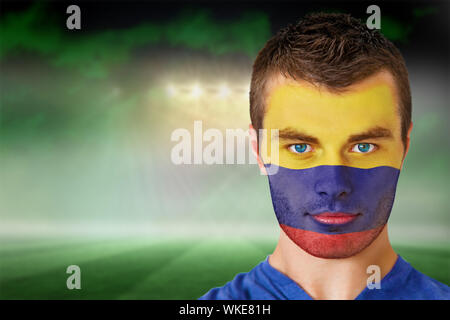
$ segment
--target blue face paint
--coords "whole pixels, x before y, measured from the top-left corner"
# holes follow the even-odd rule
[[[325,165],[306,169],[290,169],[279,166],[277,174],[268,175],[273,205],[279,223],[295,228],[326,234],[342,234],[369,230],[386,224],[392,208],[400,170],[392,167],[383,166],[365,169],[343,166],[329,166]],[[358,214],[356,218],[346,224],[325,224],[317,221],[313,216],[325,212]],[[363,150],[368,146],[362,146]]]

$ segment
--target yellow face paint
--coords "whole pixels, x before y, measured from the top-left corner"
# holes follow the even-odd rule
[[[394,83],[382,73],[351,87],[343,93],[335,93],[315,87],[305,82],[283,81],[272,89],[266,101],[266,111],[263,127],[269,131],[269,138],[274,129],[279,129],[279,158],[271,162],[262,152],[263,161],[292,169],[304,169],[324,165],[341,165],[367,169],[380,166],[389,166],[400,170],[402,164],[404,148],[401,137],[401,120],[396,100]],[[368,143],[374,146],[373,151],[365,153],[355,152],[355,146],[359,143]],[[306,144],[311,147],[308,152],[300,153],[293,152],[291,146],[298,144]],[[261,139],[261,148],[270,155],[271,139]]]

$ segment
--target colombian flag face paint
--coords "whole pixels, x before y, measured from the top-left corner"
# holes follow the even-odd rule
[[[275,174],[268,176],[274,210],[281,227],[291,240],[310,254],[325,258],[342,258],[356,254],[369,245],[381,232],[389,217],[393,204],[397,182],[402,164],[404,148],[401,137],[401,119],[398,111],[394,82],[389,74],[381,73],[351,87],[343,93],[333,93],[303,82],[285,81],[275,86],[268,98],[264,124],[266,130],[279,129],[279,158],[277,163],[263,160],[266,165],[278,166]],[[273,138],[269,133],[269,138],[261,140],[261,147],[269,151]]]

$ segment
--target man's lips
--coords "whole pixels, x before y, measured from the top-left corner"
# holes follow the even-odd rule
[[[323,224],[335,225],[339,225],[348,223],[352,221],[360,215],[358,214],[339,212],[323,212],[323,213],[311,215],[313,219]]]

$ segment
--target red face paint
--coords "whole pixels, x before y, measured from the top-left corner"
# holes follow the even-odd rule
[[[384,228],[384,225],[376,228],[364,231],[341,234],[326,234],[305,230],[295,228],[280,224],[281,227],[288,237],[303,250],[312,255],[317,257],[330,259],[345,258],[352,256],[362,251],[374,241]]]

